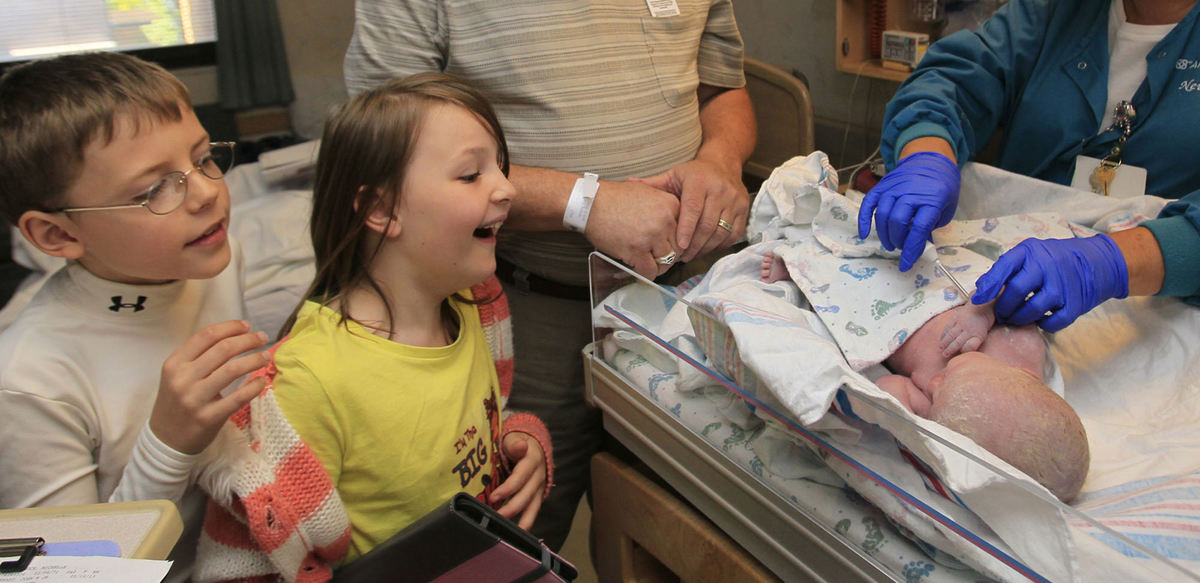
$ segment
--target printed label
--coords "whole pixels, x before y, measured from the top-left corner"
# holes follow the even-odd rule
[[[661,18],[674,16],[678,16],[680,13],[676,0],[646,0],[647,5],[651,13],[654,18]]]

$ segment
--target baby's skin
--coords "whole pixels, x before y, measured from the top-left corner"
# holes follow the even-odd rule
[[[1042,382],[1046,355],[1043,338],[1035,326],[1014,327],[996,324],[992,305],[976,306],[968,303],[937,315],[924,324],[884,362],[894,374],[877,379],[876,384],[910,410],[966,436],[984,448],[1036,480],[1065,502],[1077,494],[1087,475],[1090,459],[1085,429],[1071,406]],[[787,277],[786,266],[771,253],[763,261],[762,278],[769,282]]]

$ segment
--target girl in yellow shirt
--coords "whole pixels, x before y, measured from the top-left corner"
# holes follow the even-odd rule
[[[542,422],[530,414],[503,411],[512,379],[511,339],[506,337],[507,305],[494,275],[496,235],[517,192],[507,178],[509,164],[504,136],[492,108],[476,90],[449,75],[424,73],[384,84],[353,99],[327,121],[318,157],[311,228],[317,273],[306,300],[295,312],[266,372],[271,384],[244,422],[252,442],[284,443],[280,447],[256,445],[256,450],[285,449],[269,469],[270,476],[225,508],[244,512],[251,537],[279,571],[310,568],[314,556],[322,569],[339,560],[354,560],[461,491],[473,495],[529,529],[549,488],[552,468],[549,437]],[[205,531],[219,549],[244,549],[212,518]],[[303,443],[253,434],[273,431],[288,424]],[[348,516],[348,537],[322,523],[345,522]],[[325,503],[331,485],[345,510]],[[330,481],[310,479],[317,462]],[[301,544],[308,555],[287,551],[290,544]]]

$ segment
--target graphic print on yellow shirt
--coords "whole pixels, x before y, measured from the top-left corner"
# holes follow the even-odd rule
[[[450,301],[460,323],[459,337],[446,347],[410,347],[376,336],[352,321],[341,325],[339,313],[311,302],[305,303],[288,337],[276,353],[275,395],[281,409],[329,474],[342,499],[351,522],[351,547],[347,560],[353,560],[461,491],[483,500],[502,482],[499,459],[500,411],[499,381],[474,305]]]
[[[498,389],[494,385],[491,390],[492,395],[485,399],[483,404],[488,421],[487,435],[481,435],[477,427],[473,426],[466,430],[461,438],[454,443],[455,453],[464,457],[451,471],[457,475],[464,490],[469,492],[468,486],[477,476],[483,485],[483,489],[475,497],[486,504],[491,493],[496,489],[506,476],[500,463],[501,417],[497,399]]]

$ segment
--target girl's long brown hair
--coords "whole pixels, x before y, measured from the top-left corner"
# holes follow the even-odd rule
[[[339,108],[326,122],[317,160],[310,231],[316,260],[316,277],[304,298],[332,307],[347,318],[346,292],[365,285],[374,290],[383,301],[388,313],[388,331],[392,325],[391,308],[379,283],[370,276],[369,268],[383,244],[383,238],[369,236],[372,232],[366,225],[367,217],[377,203],[393,209],[399,200],[409,162],[427,113],[437,105],[449,104],[465,108],[481,119],[498,142],[498,164],[507,176],[509,169],[507,145],[498,119],[488,100],[477,90],[458,78],[440,73],[421,73],[392,80],[359,95]],[[297,306],[281,330],[280,336],[285,335],[295,322],[301,306]]]

